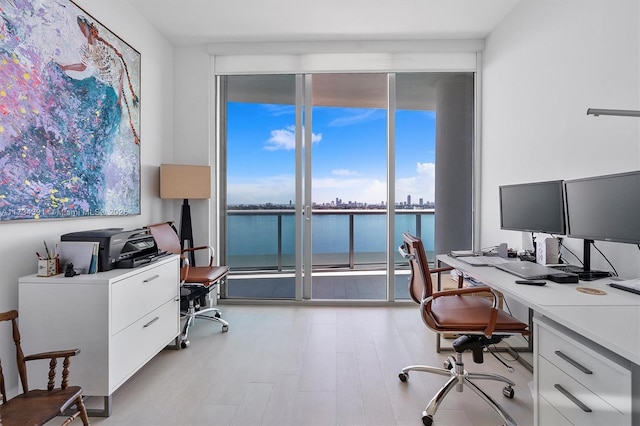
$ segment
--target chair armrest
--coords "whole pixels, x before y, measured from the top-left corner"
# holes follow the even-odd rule
[[[52,351],[39,353],[26,356],[24,358],[25,361],[61,358],[74,356],[80,353],[80,349],[69,349],[71,350]]]
[[[48,391],[54,390],[55,385],[54,381],[56,376],[55,370],[57,365],[57,359],[64,358],[63,363],[61,383],[61,389],[67,389],[69,381],[69,373],[70,357],[81,353],[80,349],[73,349],[69,350],[53,351],[34,354],[24,357],[24,362],[38,360],[50,359],[47,388]],[[28,385],[27,385],[26,379],[22,383],[24,392],[28,393]],[[23,376],[26,378],[26,374]]]
[[[429,272],[432,273],[440,273],[453,270],[454,268],[450,266],[445,266],[447,267],[433,268],[429,268]]]
[[[214,256],[215,252],[212,246],[197,246],[196,247],[188,248],[182,250],[182,254],[189,252],[195,252],[201,250],[208,250],[209,252],[209,266],[213,265]]]
[[[435,293],[429,298],[422,302],[423,306],[429,301],[439,297],[461,295],[477,293],[484,293],[489,292],[492,296],[493,300],[489,318],[487,322],[487,326],[484,331],[484,333],[487,337],[491,336],[495,328],[497,319],[499,297],[495,290],[488,286],[478,286],[474,287],[471,287],[455,289],[445,290]]]

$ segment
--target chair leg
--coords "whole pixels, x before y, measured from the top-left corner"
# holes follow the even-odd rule
[[[459,383],[459,379],[456,375],[449,372],[451,376],[449,380],[446,383],[436,394],[430,401],[423,412],[423,423],[427,424],[425,421],[425,417],[428,417],[432,419],[443,400],[448,393]]]
[[[220,310],[216,308],[207,308],[199,310],[195,314],[195,318],[201,318],[210,320],[222,324],[222,332],[227,332],[229,324],[228,322],[219,317],[220,313]],[[210,312],[214,312],[214,316],[205,315]]]
[[[218,315],[219,315],[220,310],[216,308],[207,308],[196,311],[194,300],[189,300],[188,308],[186,312],[182,312],[182,315],[186,318],[180,338],[180,346],[183,348],[189,347],[190,343],[188,339],[188,333],[191,326],[196,318],[202,318],[217,322],[222,324],[222,332],[228,332],[229,323],[217,316],[213,316],[205,315],[206,313],[213,312]]]
[[[77,411],[70,415],[60,426],[66,426],[70,424],[79,416],[85,426],[91,425],[90,424],[88,416],[83,400],[82,396],[80,396],[73,402],[76,406]]]
[[[467,378],[465,378],[465,384],[469,385],[471,389],[475,391],[483,400],[488,403],[505,422],[506,426],[517,426],[517,425],[514,419],[496,402],[487,394],[474,383]]]
[[[409,377],[409,371],[415,371],[424,372],[451,376],[445,384],[429,402],[422,414],[422,420],[424,425],[429,426],[433,424],[433,417],[447,394],[456,386],[458,392],[462,392],[465,384],[467,385],[492,407],[504,421],[507,426],[516,426],[515,422],[504,409],[474,383],[469,379],[494,380],[508,384],[502,394],[512,399],[514,382],[504,377],[497,374],[485,373],[469,373],[465,370],[462,353],[456,353],[456,358],[448,357],[445,366],[451,368],[442,368],[419,365],[408,366],[402,369],[399,378],[402,382],[406,382]]]

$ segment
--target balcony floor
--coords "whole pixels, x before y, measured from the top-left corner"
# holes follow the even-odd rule
[[[312,281],[312,298],[320,300],[387,300],[386,285],[386,273],[382,271],[347,271],[343,272],[322,272],[314,273]],[[281,275],[251,274],[253,275],[231,275],[228,281],[228,299],[292,299],[296,296],[294,286],[295,280],[293,274]],[[398,271],[395,276],[395,300],[409,299],[408,288],[409,271]]]

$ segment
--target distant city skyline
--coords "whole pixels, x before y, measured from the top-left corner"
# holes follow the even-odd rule
[[[379,205],[386,200],[386,111],[381,109],[313,107],[313,127],[312,200],[318,206],[329,205],[339,199],[365,205]],[[227,110],[227,201],[228,205],[269,204],[286,205],[295,198],[295,126],[295,108],[291,106],[243,103],[228,103]],[[400,110],[396,115],[396,202],[403,203],[408,194],[424,203],[434,203],[435,143],[435,112]]]

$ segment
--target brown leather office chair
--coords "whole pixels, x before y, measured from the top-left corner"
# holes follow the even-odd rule
[[[7,426],[43,425],[58,416],[63,415],[71,406],[76,405],[76,411],[63,421],[62,426],[70,424],[78,415],[82,420],[84,425],[89,425],[89,421],[82,397],[82,387],[68,385],[70,357],[80,354],[80,349],[48,352],[24,356],[21,347],[21,338],[17,324],[18,314],[16,310],[0,313],[0,322],[11,321],[13,340],[15,345],[17,365],[22,393],[11,399],[7,398],[5,387],[4,376],[0,366],[0,392],[1,396],[0,411],[0,425]],[[36,360],[49,360],[49,378],[46,390],[34,389],[29,388],[27,377],[27,362]],[[55,388],[56,368],[58,359],[63,359],[61,384],[59,388]]]
[[[403,236],[404,243],[398,250],[409,262],[411,269],[409,292],[413,300],[420,304],[420,314],[426,326],[439,333],[449,333],[461,335],[452,344],[457,357],[448,357],[443,368],[419,365],[414,365],[403,368],[398,377],[403,383],[408,380],[410,371],[418,371],[432,373],[450,377],[446,383],[429,402],[422,414],[423,425],[429,426],[433,425],[433,417],[445,397],[455,386],[458,392],[462,392],[465,385],[469,387],[491,406],[500,416],[507,425],[514,426],[515,422],[504,409],[474,383],[472,379],[489,379],[507,383],[502,394],[512,399],[514,382],[497,374],[488,374],[470,373],[465,370],[463,360],[463,351],[472,350],[474,363],[483,363],[483,350],[487,345],[494,344],[511,335],[528,335],[527,325],[519,321],[498,307],[498,295],[491,288],[484,286],[446,290],[434,292],[430,272],[448,270],[453,268],[442,268],[430,271],[422,240],[406,232]],[[491,292],[493,300],[486,297],[467,297],[477,293]]]
[[[229,323],[220,318],[221,314],[219,309],[211,307],[201,308],[205,301],[206,296],[228,275],[229,270],[227,266],[214,266],[214,252],[211,246],[199,246],[182,250],[180,244],[180,239],[172,222],[163,222],[146,226],[149,233],[153,235],[159,249],[168,252],[181,255],[182,263],[180,275],[181,283],[181,301],[185,302],[181,313],[186,319],[180,338],[180,344],[183,349],[189,346],[188,331],[196,318],[202,318],[222,324],[222,332],[228,331]],[[209,250],[209,264],[205,266],[190,265],[185,253],[198,251],[199,250]]]

